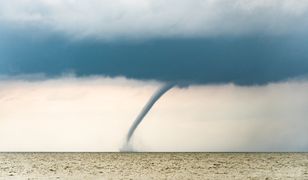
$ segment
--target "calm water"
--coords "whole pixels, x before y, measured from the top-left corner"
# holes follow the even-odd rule
[[[308,179],[308,153],[0,153],[0,179],[102,179],[197,179]]]

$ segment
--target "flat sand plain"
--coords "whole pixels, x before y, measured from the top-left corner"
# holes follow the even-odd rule
[[[299,179],[308,180],[308,153],[0,153],[0,179]]]

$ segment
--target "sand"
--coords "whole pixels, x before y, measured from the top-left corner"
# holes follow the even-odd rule
[[[308,153],[0,153],[0,179],[304,179],[308,179]]]

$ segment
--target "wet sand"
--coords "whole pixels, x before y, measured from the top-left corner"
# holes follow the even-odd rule
[[[308,180],[308,153],[0,153],[0,179],[304,179]]]

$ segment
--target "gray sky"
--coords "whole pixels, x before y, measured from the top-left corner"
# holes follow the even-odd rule
[[[166,82],[189,83],[189,88],[176,88],[166,94],[146,118],[144,123],[137,131],[133,142],[135,149],[149,151],[307,151],[307,130],[306,95],[308,64],[308,35],[306,31],[308,23],[308,2],[304,0],[171,0],[167,1],[155,0],[84,0],[0,0],[0,132],[1,137],[0,150],[54,151],[117,151],[130,124],[157,87]]]

